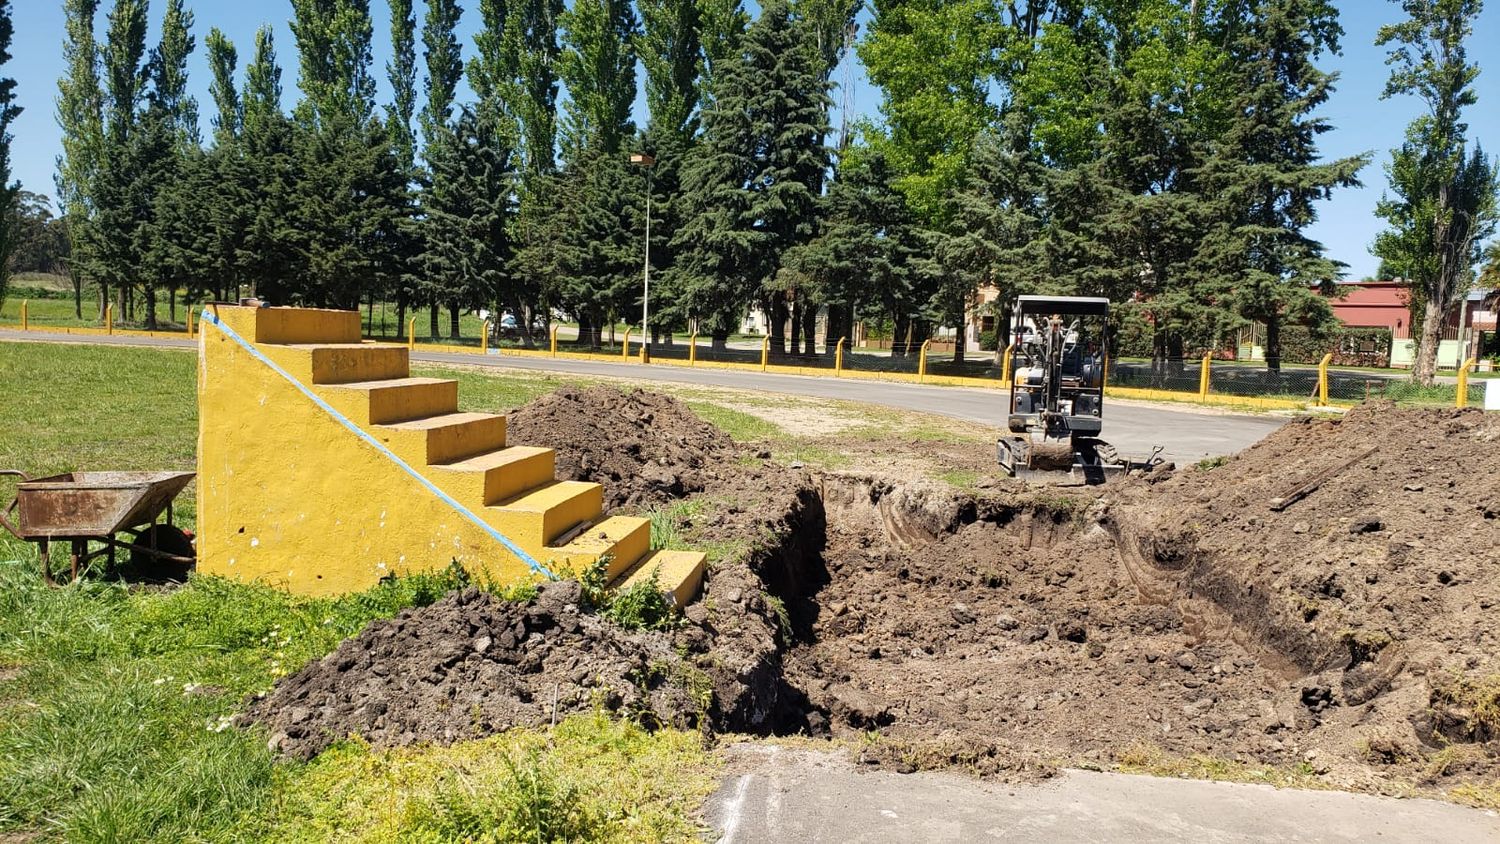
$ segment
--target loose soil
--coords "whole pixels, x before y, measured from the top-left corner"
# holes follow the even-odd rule
[[[602,384],[584,389],[564,388],[525,405],[507,416],[507,439],[512,444],[555,448],[557,479],[593,481],[604,485],[606,510],[622,507],[643,508],[700,492],[719,479],[724,462],[732,463],[737,449],[726,434],[702,420],[676,398],[639,389],[625,392]]]
[[[974,494],[941,483],[851,471],[815,473],[783,467],[686,420],[680,404],[644,392],[606,396],[598,389],[546,398],[519,413],[534,440],[579,448],[596,480],[639,479],[664,456],[677,481],[634,485],[626,501],[658,501],[698,489],[696,514],[681,526],[688,542],[719,549],[703,592],[671,632],[626,632],[587,611],[572,584],[549,585],[524,605],[469,591],[374,626],[251,704],[245,719],[265,724],[283,751],[305,757],[351,732],[378,744],[456,740],[599,705],[657,723],[719,731],[845,737],[865,762],[904,770],[956,765],[984,774],[1031,777],[1057,764],[1111,765],[1123,759],[1198,756],[1281,769],[1340,787],[1394,791],[1492,782],[1500,771],[1500,672],[1491,609],[1500,599],[1500,521],[1493,480],[1500,471],[1500,417],[1472,411],[1405,410],[1367,404],[1339,420],[1295,421],[1223,465],[1122,479],[1098,488],[1066,490],[1008,482]],[[591,409],[623,407],[668,422],[675,434],[664,439]],[[1267,501],[1355,457],[1359,458],[1280,513]]]

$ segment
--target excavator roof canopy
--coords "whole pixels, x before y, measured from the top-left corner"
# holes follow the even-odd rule
[[[1076,297],[1024,295],[1017,298],[1017,311],[1023,315],[1045,313],[1049,314],[1108,315],[1109,299],[1101,297]]]

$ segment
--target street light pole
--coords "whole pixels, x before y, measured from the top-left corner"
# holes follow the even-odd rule
[[[649,331],[650,235],[652,188],[652,168],[655,162],[654,158],[647,153],[631,154],[631,163],[644,167],[646,172],[645,236],[643,270],[642,353],[643,361],[649,361],[649,345],[651,338]]]

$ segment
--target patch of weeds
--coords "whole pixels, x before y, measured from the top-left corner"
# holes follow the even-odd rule
[[[617,591],[609,599],[608,605],[602,609],[601,614],[610,619],[623,628],[633,630],[669,630],[676,622],[676,610],[660,586],[657,573],[653,572],[649,578]]]
[[[1230,461],[1230,457],[1223,455],[1206,458],[1199,461],[1195,464],[1195,468],[1200,471],[1210,471],[1228,465]]]
[[[651,549],[680,549],[684,547],[684,532],[706,507],[706,503],[700,499],[686,499],[673,502],[665,506],[651,509],[647,512],[651,525],[650,531],[651,535],[650,545]]]
[[[758,416],[702,399],[686,399],[685,402],[699,417],[721,429],[733,440],[741,443],[780,439],[786,435],[786,431],[776,424]]]
[[[1311,766],[1305,763],[1283,766],[1249,764],[1200,754],[1185,757],[1170,755],[1156,745],[1145,743],[1138,743],[1117,754],[1114,769],[1121,772],[1154,776],[1229,782],[1269,784],[1274,787],[1325,790],[1334,788],[1317,776]]]
[[[976,488],[980,475],[978,471],[966,469],[952,469],[937,473],[936,478],[941,481],[961,490],[972,491]]]
[[[535,582],[527,580],[523,580],[504,586],[488,586],[485,590],[503,600],[516,603],[528,603],[535,599],[539,592],[539,585]]]
[[[1500,781],[1492,781],[1488,783],[1472,783],[1456,786],[1448,792],[1448,796],[1455,801],[1472,807],[1490,810],[1500,810]]]
[[[793,629],[789,612],[784,600],[780,597],[767,592],[762,592],[763,599],[775,618],[783,642],[788,644],[792,642],[793,636]]]
[[[349,841],[425,841],[434,842],[585,841],[626,842],[694,839],[702,833],[692,816],[697,804],[717,787],[717,763],[704,749],[698,734],[671,730],[648,731],[631,722],[596,713],[565,718],[551,729],[510,731],[490,738],[442,747],[429,746],[373,751],[358,741],[338,744],[306,765],[285,768],[278,777],[275,802],[270,811],[246,815],[243,831],[261,840],[294,842]]]
[[[1500,673],[1479,677],[1455,672],[1447,681],[1434,685],[1430,702],[1435,706],[1444,706],[1451,715],[1461,713],[1465,715],[1461,729],[1468,739],[1484,741],[1500,735]]]

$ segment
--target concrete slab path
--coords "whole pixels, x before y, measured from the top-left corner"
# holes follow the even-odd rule
[[[1337,792],[1280,790],[1270,787],[1071,770],[1037,786],[989,783],[955,774],[861,771],[842,754],[816,752],[758,743],[730,747],[730,773],[704,810],[715,839],[723,844],[762,842],[1045,842],[1052,844],[1111,842],[1191,844],[1382,842],[1386,844],[1475,844],[1500,842],[1500,818],[1495,813],[1428,800],[1410,800]]]

